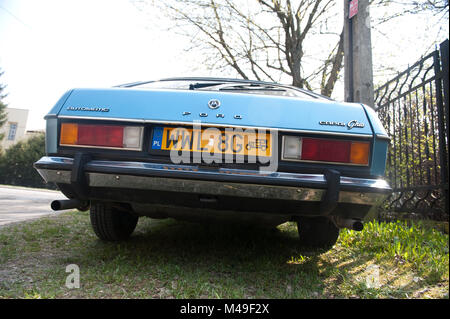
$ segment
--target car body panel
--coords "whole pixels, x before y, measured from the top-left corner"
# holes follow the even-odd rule
[[[389,144],[389,140],[384,138],[374,138],[373,143],[371,163],[370,171],[372,175],[377,176],[384,176],[385,172],[388,148]]]
[[[303,130],[317,132],[352,134],[364,136],[372,136],[372,131],[367,117],[363,107],[359,104],[341,103],[326,100],[286,97],[254,95],[250,94],[222,92],[178,90],[161,90],[122,88],[112,88],[110,89],[78,89],[74,90],[58,113],[58,117],[84,117],[118,119],[122,120],[188,123],[195,121],[213,125],[279,129],[280,130]],[[365,127],[349,129],[345,126],[320,125],[319,122],[328,121],[347,123],[352,120],[363,123]],[[220,100],[221,106],[215,110],[208,109],[208,102],[211,98]],[[75,109],[75,108],[107,108],[109,112],[92,112]],[[216,114],[223,114],[224,118],[218,118]],[[242,119],[235,119],[234,115],[240,115]],[[201,117],[199,113],[204,113],[209,116]],[[182,114],[189,111],[189,115]]]
[[[385,129],[383,125],[379,119],[375,111],[370,107],[366,105],[362,104],[361,104],[364,109],[371,124],[372,128],[373,134],[380,137],[384,137],[387,139],[389,139]]]
[[[67,101],[68,97],[72,94],[73,90],[72,88],[72,90],[68,90],[68,91],[64,93],[54,106],[52,108],[46,116],[47,119],[47,117],[57,115],[66,101]]]

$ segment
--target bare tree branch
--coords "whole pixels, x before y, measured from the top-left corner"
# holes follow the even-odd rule
[[[247,6],[243,6],[243,0],[167,0],[158,4],[166,10],[177,25],[198,47],[204,49],[204,59],[217,69],[224,69],[229,66],[242,78],[274,81],[275,78],[290,78],[294,86],[311,88],[311,82],[321,84],[321,91],[330,96],[342,65],[339,61],[338,49],[340,39],[334,29],[326,29],[330,33],[325,36],[336,41],[334,46],[328,44],[330,51],[323,54],[323,65],[306,67],[308,76],[305,75],[305,68],[303,61],[308,39],[314,36],[312,30],[317,29],[322,21],[326,21],[331,14],[330,8],[334,5],[335,1],[331,0],[254,0]],[[199,33],[192,33],[193,28]],[[311,72],[312,67],[317,70]],[[336,35],[330,35],[334,31]]]
[[[326,61],[323,72],[321,86],[321,94],[327,96],[331,96],[331,92],[332,93],[339,74],[339,70],[342,68],[342,64],[344,55],[344,30],[341,31],[340,39],[333,57]],[[328,74],[326,71],[331,63],[331,70]]]

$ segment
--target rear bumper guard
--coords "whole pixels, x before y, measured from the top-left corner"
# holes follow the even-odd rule
[[[320,203],[320,215],[327,215],[335,208],[338,203],[348,203],[366,205],[376,205],[392,191],[387,182],[381,179],[366,179],[340,176],[339,172],[335,170],[325,170],[323,174],[304,174],[279,172],[269,173],[248,170],[220,168],[213,170],[201,168],[196,166],[135,162],[91,160],[90,155],[83,153],[77,153],[75,158],[57,157],[44,157],[35,163],[35,167],[46,182],[71,184],[77,196],[82,200],[89,200],[89,187],[124,188],[203,194],[215,196],[230,196],[266,199],[291,200],[316,202]]]

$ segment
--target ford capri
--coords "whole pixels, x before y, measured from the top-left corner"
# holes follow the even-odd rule
[[[46,116],[46,156],[35,163],[35,167],[45,181],[54,183],[68,199],[52,201],[53,210],[69,209],[90,210],[90,219],[94,232],[100,239],[110,241],[124,240],[132,234],[140,217],[165,218],[211,222],[263,223],[275,226],[288,221],[296,222],[299,235],[299,246],[311,248],[332,248],[342,227],[362,231],[364,218],[372,207],[381,201],[392,191],[384,176],[389,138],[375,112],[364,104],[338,102],[312,92],[287,85],[258,81],[216,78],[171,78],[156,81],[138,82],[100,89],[86,88],[73,89],[65,93]]]

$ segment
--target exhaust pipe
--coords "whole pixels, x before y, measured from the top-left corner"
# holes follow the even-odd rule
[[[73,209],[75,208],[82,211],[86,211],[89,206],[88,202],[84,201],[81,201],[77,199],[69,199],[65,200],[56,200],[52,201],[51,206],[52,210],[56,211],[60,210]]]
[[[334,219],[333,217],[333,222],[335,223],[336,227],[341,228],[345,228],[357,231],[362,231],[364,227],[363,223],[359,220],[353,219],[347,219],[339,217],[335,217]]]
[[[352,225],[352,229],[356,231],[362,231],[364,229],[364,225],[361,221],[357,220],[355,220]]]

